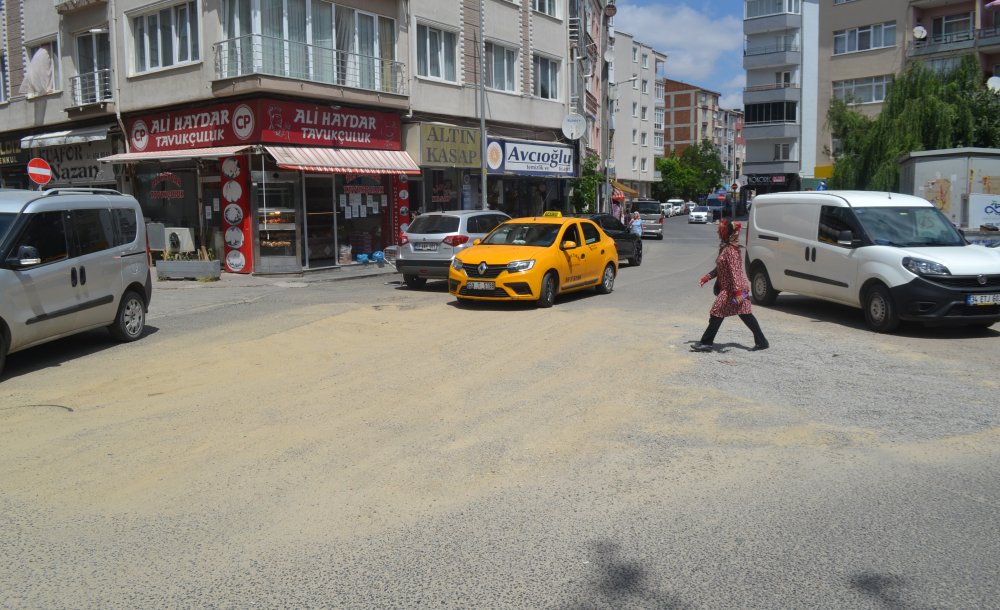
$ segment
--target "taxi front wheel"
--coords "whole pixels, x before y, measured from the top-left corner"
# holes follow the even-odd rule
[[[556,293],[556,274],[550,271],[542,279],[537,306],[543,308],[548,308],[554,305]]]
[[[616,276],[615,266],[609,262],[604,269],[601,282],[597,288],[597,292],[601,294],[608,294],[612,292]]]

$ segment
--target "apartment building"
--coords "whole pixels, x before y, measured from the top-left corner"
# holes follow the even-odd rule
[[[720,159],[725,169],[723,180],[724,186],[740,183],[743,162],[745,158],[745,142],[743,134],[743,112],[738,110],[719,109],[719,118],[713,141],[719,150]]]
[[[719,102],[720,94],[691,84],[666,78],[660,80],[664,89],[664,149],[666,155],[679,154],[686,148],[699,145],[702,140],[708,139],[717,145],[721,144],[724,125],[721,119]]]
[[[577,61],[569,61],[569,21],[574,14],[587,14],[576,0],[487,0],[481,16],[478,2],[371,0],[53,0],[6,0],[3,4],[5,32],[0,60],[0,181],[7,187],[29,187],[24,166],[30,157],[45,157],[53,166],[52,186],[112,187],[136,195],[143,206],[155,249],[167,234],[180,237],[180,249],[212,249],[230,272],[283,272],[345,264],[396,243],[400,230],[417,210],[480,206],[482,144],[478,119],[486,109],[489,204],[516,212],[536,212],[563,196],[577,166],[576,144],[565,143],[559,130],[571,100],[570,76],[577,74]]]
[[[655,165],[655,160],[663,155],[663,146],[656,144],[663,139],[663,122],[658,119],[657,108],[663,108],[663,100],[657,98],[661,90],[655,85],[665,66],[666,56],[624,32],[614,32],[613,65],[609,73],[610,99],[609,106],[614,134],[610,150],[613,154],[613,168],[618,188],[628,194],[637,197],[650,197],[652,185],[661,179]]]
[[[974,0],[745,0],[745,33],[744,66],[748,75],[744,96],[747,157],[744,169],[748,184],[758,192],[820,187],[831,174],[839,144],[830,135],[826,118],[832,98],[848,101],[857,111],[876,117],[896,75],[912,62],[921,62],[934,71],[954,69],[964,54],[974,54],[982,67],[984,79],[1000,73],[1000,8]]]

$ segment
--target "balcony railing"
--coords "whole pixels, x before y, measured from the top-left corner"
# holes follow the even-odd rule
[[[80,107],[100,103],[110,102],[114,101],[112,86],[112,72],[109,68],[89,73],[81,74],[70,78],[72,99],[75,107]]]
[[[790,88],[799,89],[799,84],[797,83],[774,83],[770,84],[745,87],[744,92],[764,91],[775,90]]]
[[[215,45],[216,75],[221,79],[234,78],[251,75],[266,75],[299,79],[357,89],[402,95],[406,95],[406,83],[405,64],[396,61],[298,42],[254,34],[223,41]]]
[[[744,56],[752,56],[769,54],[773,53],[800,52],[800,46],[793,44],[780,44],[782,45],[768,46],[764,46],[748,48],[744,49]]]

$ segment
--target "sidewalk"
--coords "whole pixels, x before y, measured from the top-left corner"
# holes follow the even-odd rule
[[[306,271],[294,273],[259,274],[243,274],[222,272],[220,281],[173,280],[159,280],[154,268],[152,274],[154,290],[163,289],[228,288],[285,285],[292,283],[296,284],[340,281],[384,275],[398,275],[394,266],[387,263],[379,264],[372,263],[368,264],[356,264],[313,271]]]

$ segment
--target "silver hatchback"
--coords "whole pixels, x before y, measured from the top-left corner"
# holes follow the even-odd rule
[[[419,288],[425,285],[427,279],[447,279],[450,265],[455,255],[471,245],[473,240],[483,238],[498,225],[510,219],[508,215],[496,210],[456,210],[441,212],[429,212],[416,217],[403,234],[396,261],[396,270],[401,273],[407,286],[411,288]]]

